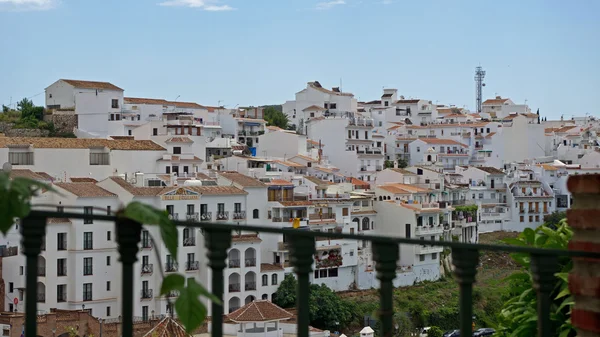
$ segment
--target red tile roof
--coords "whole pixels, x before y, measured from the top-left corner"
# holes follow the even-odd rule
[[[191,337],[191,335],[187,333],[184,327],[179,323],[175,320],[168,316],[167,316],[158,323],[150,330],[143,336],[146,337]]]
[[[270,302],[265,300],[256,300],[251,302],[227,315],[228,318],[235,322],[259,322],[272,321],[287,320],[294,316],[285,310]]]
[[[262,242],[262,241],[258,236],[258,234],[240,234],[238,235],[233,235],[232,238],[232,242],[239,242],[237,243],[244,242]]]
[[[273,264],[268,264],[262,263],[260,267],[261,268],[260,271],[263,272],[280,271],[284,271],[284,268],[279,265]]]
[[[420,138],[418,139],[428,144],[439,145],[458,145],[464,147],[469,147],[466,145],[461,143],[454,140],[448,139],[428,138]]]
[[[295,185],[291,182],[283,179],[272,179],[271,181],[267,183],[267,185],[276,186],[293,186]]]
[[[163,99],[143,98],[125,97],[124,98],[124,103],[129,104],[138,104],[159,105],[168,105],[168,101],[167,101]]]
[[[225,171],[221,172],[218,172],[219,175],[230,181],[243,187],[265,187],[266,184],[257,179],[253,178],[254,177],[247,176],[235,171]]]
[[[81,182],[83,183],[55,183],[54,185],[67,191],[79,197],[85,198],[108,197],[116,197],[116,194],[108,191],[100,187],[93,183]]]
[[[74,183],[97,183],[97,180],[93,178],[89,177],[70,177],[71,182]]]
[[[108,82],[88,81],[78,80],[64,79],[60,79],[63,81],[71,85],[76,88],[93,89],[102,89],[109,90],[122,91],[124,90]]]
[[[500,96],[496,96],[496,98],[494,99],[488,99],[481,104],[486,105],[501,105],[505,103],[505,102],[509,100],[508,98],[501,98]]]

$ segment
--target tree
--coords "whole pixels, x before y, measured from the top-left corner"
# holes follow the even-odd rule
[[[2,112],[5,113],[9,112],[11,110],[8,106],[4,105],[2,105]]]
[[[276,291],[275,296],[273,303],[283,308],[290,308],[294,306],[296,302],[296,295],[297,281],[293,274],[287,274]]]
[[[17,102],[17,109],[20,111],[25,111],[30,109],[34,107],[33,101],[30,100],[26,98],[23,98],[21,101]]]
[[[525,253],[515,253],[510,255],[514,261],[523,267],[523,270],[508,277],[511,291],[498,317],[499,325],[499,332],[505,335],[520,336],[537,336],[537,302],[536,293],[533,287],[532,276],[530,269],[530,257]],[[551,331],[555,331],[553,336],[568,337],[577,335],[570,322],[570,315],[574,301],[568,287],[568,274],[572,268],[572,260],[568,257],[563,256],[558,259],[560,272],[556,274],[557,278],[554,289],[550,295],[553,300],[550,309]],[[539,248],[566,249],[573,233],[564,218],[555,229],[545,224],[534,230],[528,228],[516,238],[503,240],[509,244]]]
[[[384,163],[384,168],[393,168],[394,166],[394,165],[393,161],[387,160]]]
[[[269,126],[276,126],[288,130],[288,124],[289,120],[287,116],[282,112],[277,110],[273,107],[268,107],[263,110],[263,116],[265,120]]]
[[[408,166],[408,162],[404,159],[398,159],[398,168],[406,168]]]
[[[432,326],[427,332],[427,336],[430,337],[443,337],[443,332],[440,328],[436,326]]]
[[[562,212],[556,211],[548,215],[544,216],[544,221],[545,225],[553,229],[556,229],[561,221],[566,218],[566,212]]]

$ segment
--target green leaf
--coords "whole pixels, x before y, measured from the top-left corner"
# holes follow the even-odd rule
[[[220,299],[210,292],[200,284],[195,281],[195,279],[189,279],[188,282],[188,288],[189,288],[197,294],[201,296],[203,296],[207,298],[211,301],[220,305],[222,305],[222,303]]]
[[[171,220],[170,220],[166,211],[157,209],[149,205],[136,201],[128,204],[123,212],[124,216],[130,219],[138,222],[142,224],[153,225],[158,225],[160,229],[161,237],[167,249],[172,256],[177,256],[178,244],[178,230]]]
[[[555,276],[563,281],[568,283],[568,277],[569,273],[556,273]]]
[[[162,282],[160,293],[160,295],[164,295],[174,290],[179,290],[185,286],[185,277],[179,274],[171,274],[164,278]]]
[[[197,294],[189,285],[189,280],[188,282],[188,287],[181,288],[179,296],[175,303],[175,309],[180,320],[188,333],[191,333],[202,324],[207,314],[207,309],[200,301]]]
[[[528,245],[532,245],[534,244],[535,236],[535,232],[530,228],[526,228],[521,235],[522,235]]]

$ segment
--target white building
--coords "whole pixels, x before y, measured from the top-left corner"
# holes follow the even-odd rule
[[[489,99],[485,100],[482,104],[482,110],[481,115],[486,118],[491,119],[501,119],[506,117],[512,113],[522,113],[527,114],[531,113],[530,108],[525,104],[515,104],[511,99],[507,98],[502,98],[501,96],[497,96],[493,99]]]

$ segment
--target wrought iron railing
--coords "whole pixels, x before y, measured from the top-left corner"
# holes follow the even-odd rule
[[[309,337],[309,296],[310,276],[313,271],[316,237],[323,237],[371,242],[377,275],[379,282],[381,336],[392,336],[394,331],[393,316],[394,312],[393,281],[396,276],[400,245],[428,245],[434,247],[451,249],[455,275],[459,285],[460,325],[461,336],[472,336],[473,290],[480,251],[498,251],[530,254],[534,286],[537,293],[538,337],[553,336],[550,319],[551,295],[555,282],[559,256],[600,259],[600,253],[569,250],[544,249],[506,245],[473,244],[449,241],[427,241],[387,236],[359,235],[334,232],[319,232],[267,226],[248,226],[224,223],[174,221],[177,226],[202,229],[206,245],[208,265],[212,270],[210,289],[217,298],[222,299],[224,291],[224,270],[232,240],[232,232],[256,232],[285,235],[289,239],[290,257],[298,281],[297,322],[297,337]],[[142,224],[125,218],[95,214],[91,216],[80,213],[63,213],[35,210],[22,220],[20,228],[26,261],[25,321],[25,337],[37,337],[37,303],[43,293],[39,291],[37,282],[38,258],[45,235],[47,218],[73,218],[77,219],[92,218],[99,221],[110,221],[115,223],[118,247],[122,269],[121,320],[122,324],[121,337],[132,337],[134,317],[134,268],[141,239]],[[223,337],[223,306],[212,302],[211,337]],[[199,267],[198,260],[186,263],[186,270]],[[229,291],[239,291],[239,284],[229,284]],[[84,293],[84,300],[92,300],[91,293]],[[252,282],[244,282],[245,288],[254,288]]]

